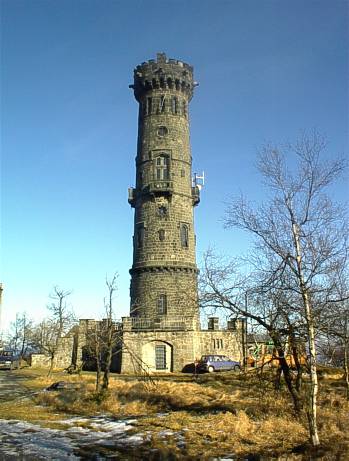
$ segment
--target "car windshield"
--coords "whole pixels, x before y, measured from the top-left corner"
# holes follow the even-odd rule
[[[0,355],[7,357],[11,357],[13,356],[13,352],[11,351],[2,351],[4,352],[0,353]]]

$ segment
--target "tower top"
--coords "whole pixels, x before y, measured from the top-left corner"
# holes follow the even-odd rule
[[[193,79],[193,67],[188,64],[176,59],[168,58],[165,53],[157,53],[157,59],[151,59],[137,66],[134,70],[134,83],[128,86],[134,90],[135,97],[138,102],[147,91],[157,90],[172,89],[186,93],[189,101],[192,97],[194,87],[198,85]]]

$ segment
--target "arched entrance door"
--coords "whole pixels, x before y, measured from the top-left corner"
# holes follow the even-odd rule
[[[142,360],[150,372],[171,372],[173,369],[173,346],[165,341],[151,341],[143,345],[142,350]]]

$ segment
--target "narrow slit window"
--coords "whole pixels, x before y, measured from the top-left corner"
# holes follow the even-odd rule
[[[189,236],[188,225],[185,224],[181,224],[180,230],[180,234],[181,246],[184,248],[188,248],[189,244]]]
[[[187,106],[186,101],[183,101],[183,114],[186,118],[187,114]]]
[[[162,95],[160,98],[159,107],[159,112],[161,113],[165,112],[166,102],[165,96]]]
[[[137,229],[137,236],[136,234],[137,242],[137,248],[143,248],[144,244],[145,230],[144,225],[139,225]]]
[[[149,97],[147,99],[146,111],[147,115],[151,114],[152,112],[152,99],[153,98]]]
[[[173,97],[171,101],[172,103],[172,112],[173,114],[177,114],[178,110],[178,104],[177,97]]]
[[[167,312],[167,295],[165,294],[161,294],[158,299],[157,304],[157,314],[161,315],[165,315]]]

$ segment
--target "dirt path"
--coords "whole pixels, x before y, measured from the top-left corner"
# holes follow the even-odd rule
[[[0,401],[9,401],[16,400],[19,398],[27,396],[28,392],[25,387],[21,385],[25,380],[25,376],[20,376],[8,370],[0,370]]]

